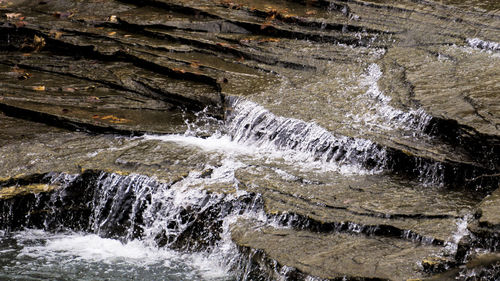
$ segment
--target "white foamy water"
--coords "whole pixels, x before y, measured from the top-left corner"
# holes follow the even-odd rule
[[[13,234],[8,238],[16,240],[16,246],[6,250],[10,253],[10,262],[3,264],[0,277],[8,276],[12,279],[20,278],[24,280],[43,276],[48,280],[59,280],[62,275],[64,279],[79,280],[232,280],[226,269],[203,254],[191,254],[181,253],[165,248],[148,247],[143,241],[131,241],[124,243],[117,240],[102,238],[94,234],[70,233],[51,233],[40,230],[25,230]],[[0,237],[1,240],[7,237]]]
[[[131,257],[138,256],[140,260],[150,260],[154,264],[165,258],[173,262],[162,265],[170,268],[178,263],[176,259],[177,252],[159,249],[166,249],[182,245],[192,245],[196,250],[200,242],[204,247],[198,254],[181,254],[181,262],[203,278],[193,278],[197,280],[211,280],[228,276],[239,256],[238,252],[230,237],[229,226],[241,217],[255,219],[268,224],[268,220],[257,198],[238,188],[238,181],[234,174],[235,170],[245,165],[233,159],[224,159],[220,166],[206,165],[202,172],[193,170],[184,178],[172,184],[159,182],[152,178],[141,175],[123,175],[102,173],[96,184],[98,190],[91,205],[93,210],[92,227],[94,232],[104,235],[110,234],[122,216],[129,217],[126,240],[130,241],[124,245],[130,248]],[[212,193],[205,189],[213,184],[236,188],[236,192],[228,194]],[[154,251],[152,256],[143,256],[133,253],[144,248]],[[140,242],[134,240],[136,227],[142,229]],[[124,255],[104,257],[111,261]],[[199,237],[197,232],[203,232],[205,228],[209,231]],[[106,256],[108,250],[103,253],[98,251],[98,255]],[[114,244],[109,249],[122,246]],[[151,269],[151,264],[146,264],[147,268]],[[173,253],[174,259],[167,256]],[[129,205],[125,209],[121,209],[125,205]],[[96,247],[106,249],[106,247]]]
[[[467,40],[467,44],[468,43],[470,47],[475,48],[493,51],[497,51],[500,50],[500,43],[491,41],[487,41],[477,38],[470,38],[468,39]]]
[[[364,96],[361,96],[361,102],[369,106],[370,110],[363,114],[355,116],[354,119],[370,127],[377,127],[387,131],[391,131],[397,129],[410,132],[414,136],[424,136],[423,131],[431,120],[431,116],[426,113],[423,109],[412,109],[405,111],[393,107],[390,103],[392,99],[388,96],[379,88],[378,83],[383,74],[378,64],[372,63],[367,69],[367,73],[361,77],[360,86],[367,89]]]
[[[195,146],[200,148],[206,151],[215,152],[222,152],[229,155],[251,155],[255,154],[259,152],[258,147],[245,145],[242,145],[237,142],[233,141],[230,136],[226,135],[217,134],[206,138],[197,137],[186,134],[187,135],[145,135],[144,138],[146,140],[158,140],[167,142],[171,142],[188,145]]]
[[[450,241],[446,242],[445,247],[445,251],[449,254],[453,255],[457,253],[459,243],[462,238],[470,234],[468,227],[469,220],[471,219],[471,215],[469,214],[461,218],[457,219],[456,222],[457,228],[456,230],[450,238]]]
[[[208,152],[223,153],[226,159],[238,159],[239,165],[244,163],[245,159],[258,160],[268,164],[272,162],[283,162],[289,165],[293,165],[300,170],[304,171],[321,172],[319,173],[334,171],[345,175],[366,174],[375,173],[379,170],[369,170],[362,167],[362,163],[340,163],[326,157],[316,157],[313,151],[308,151],[280,148],[271,143],[254,143],[242,141],[237,141],[226,135],[219,134],[206,138],[182,135],[148,135],[144,137],[147,140],[157,140],[198,147]],[[364,145],[369,147],[370,143],[363,143],[359,140],[354,140],[355,144],[359,146],[362,150]],[[385,151],[379,151],[381,154]],[[383,158],[380,159],[382,163]]]
[[[253,160],[259,160],[267,163],[275,161],[283,161],[302,170],[322,172],[336,171],[345,174],[365,174],[378,172],[384,165],[385,157],[385,150],[368,140],[359,138],[355,139],[343,136],[337,136],[321,127],[313,122],[306,122],[296,119],[277,116],[258,104],[242,99],[236,99],[232,104],[233,113],[227,120],[222,133],[218,133],[206,138],[195,137],[189,132],[183,135],[166,135],[158,136],[148,135],[143,138],[147,140],[158,140],[188,145],[195,146],[207,151],[223,153],[225,157],[231,158],[243,156]],[[364,168],[369,163],[370,168]]]

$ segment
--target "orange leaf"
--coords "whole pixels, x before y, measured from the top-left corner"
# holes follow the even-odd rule
[[[227,43],[220,42],[215,44],[222,47],[231,48],[233,47],[231,45]]]
[[[190,65],[192,68],[199,68],[199,62],[197,61],[192,61]]]
[[[63,34],[62,32],[54,30],[51,30],[49,33],[50,36],[56,39],[60,39]]]
[[[186,71],[184,69],[176,68],[171,69],[175,72],[181,73],[185,73]]]
[[[262,24],[260,27],[261,30],[263,30],[270,26],[271,26],[271,24],[266,22],[267,23]]]
[[[108,116],[100,117],[101,120],[109,120],[109,122],[114,123],[116,124],[129,122],[130,120],[124,118],[120,118],[112,115],[106,115]],[[97,115],[93,115],[98,117],[95,118],[100,118]]]
[[[111,15],[108,19],[109,22],[116,23],[118,22],[118,19],[116,15]]]
[[[116,118],[115,116],[111,115],[107,115],[100,118],[100,119],[104,120]]]
[[[40,86],[33,86],[32,89],[36,91],[45,91],[46,89],[46,87],[42,85]]]

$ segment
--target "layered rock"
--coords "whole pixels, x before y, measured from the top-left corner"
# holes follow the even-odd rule
[[[233,266],[240,279],[259,280],[286,278],[292,280],[303,279],[402,280],[412,278],[451,278],[476,275],[498,276],[498,191],[500,143],[498,90],[500,8],[495,0],[467,5],[459,1],[432,2],[404,1],[209,1],[148,0],[144,1],[0,1],[0,109],[5,115],[0,116],[0,193],[2,228],[15,230],[26,226],[54,230],[65,228],[94,232],[106,237],[133,239],[152,235],[157,245],[196,252],[217,246],[228,223],[232,240],[240,251],[239,263]],[[196,193],[187,206],[173,206],[167,211],[161,207],[175,201],[175,194]],[[145,210],[160,214],[157,228],[147,233]],[[171,202],[155,202],[154,191],[171,197]],[[207,139],[219,143],[216,150],[201,142]],[[243,214],[246,220],[228,221]],[[299,154],[291,161],[286,153]]]

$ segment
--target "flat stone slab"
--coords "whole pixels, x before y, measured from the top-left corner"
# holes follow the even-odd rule
[[[497,189],[500,169],[500,101],[499,97],[500,7],[497,0],[472,3],[458,0],[428,1],[350,0],[285,1],[271,0],[148,0],[38,1],[0,1],[0,112],[0,199],[53,191],[55,187],[28,178],[60,173],[78,175],[112,174],[111,178],[134,174],[171,184],[191,180],[189,187],[224,198],[241,194],[254,201],[261,215],[289,228],[276,228],[242,220],[232,225],[232,238],[240,247],[263,252],[268,259],[315,277],[328,279],[355,278],[400,280],[426,277],[425,268],[435,266],[445,253],[464,235],[463,225],[478,208],[482,216],[468,228],[482,240],[471,246],[498,251],[500,192],[496,191],[482,201],[481,189]],[[252,156],[254,146],[240,149],[252,151],[233,155],[230,147],[202,149],[204,139],[182,139],[184,132],[205,137],[225,128],[222,124],[234,110],[231,101],[240,99],[262,106],[265,112],[241,128],[250,128],[246,145],[259,138],[272,150],[287,149],[298,153],[304,127],[321,127],[320,134],[307,137],[315,158],[325,156],[315,169],[307,171],[308,162]],[[352,153],[363,165],[344,175],[341,170],[322,171],[328,164],[353,164],[342,156]],[[295,134],[257,125],[266,117],[282,120],[281,127],[297,121]],[[341,138],[341,142],[321,142],[330,135]],[[168,136],[130,137],[150,133]],[[272,141],[292,144],[272,147]],[[338,150],[341,161],[332,160]],[[342,140],[355,145],[344,148]],[[446,189],[448,182],[457,190]],[[470,193],[464,186],[474,188]]]
[[[122,137],[115,135],[92,135],[81,132],[73,132],[28,121],[16,119],[0,115],[0,123],[3,129],[0,135],[0,139],[9,140],[0,147],[0,154],[9,156],[0,158],[0,179],[5,178],[22,177],[37,174],[59,173],[78,174],[85,170],[97,170],[127,174],[135,173],[155,177],[162,181],[169,182],[176,181],[185,176],[191,171],[202,171],[206,165],[218,163],[218,157],[214,157],[194,147],[188,147],[171,142],[166,142],[141,138]],[[26,131],[30,126],[34,129]]]
[[[43,184],[32,184],[30,185],[22,186],[18,186],[4,187],[0,188],[0,200],[4,200],[12,198],[17,196],[21,196],[27,194],[35,194],[43,192],[49,192],[59,187],[55,185]]]
[[[467,213],[471,212],[478,200],[471,196],[467,197],[461,192],[446,191],[435,188],[425,188],[416,186],[410,182],[391,180],[375,175],[366,176],[360,175],[343,175],[332,172],[315,177],[313,173],[297,173],[293,174],[284,170],[268,169],[262,167],[250,167],[236,171],[235,176],[244,186],[245,190],[262,194],[267,213],[279,217],[287,214],[300,216],[317,224],[320,231],[322,227],[326,229],[338,227],[347,230],[352,223],[349,230],[368,233],[373,231],[395,236],[419,239],[429,242],[438,242],[451,241],[458,228],[457,224]],[[339,226],[345,223],[344,227]]]
[[[498,189],[488,196],[479,204],[478,209],[481,213],[481,217],[479,219],[479,225],[485,227],[500,229],[500,189]]]
[[[426,257],[439,254],[443,249],[439,247],[419,245],[408,241],[394,239],[345,234],[320,234],[303,231],[296,231],[289,229],[278,229],[270,227],[263,227],[248,221],[238,220],[231,228],[233,240],[238,246],[262,251],[266,257],[277,262],[281,266],[286,266],[294,268],[307,275],[328,280],[335,280],[343,278],[352,279],[405,280],[425,276],[419,263]]]
[[[399,154],[442,164],[450,171],[460,166],[467,170],[495,170],[498,166],[498,108],[495,79],[498,75],[495,42],[499,42],[496,4],[487,0],[486,12],[455,7],[432,2],[424,4],[407,1],[395,3],[388,1],[319,1],[315,4],[275,1],[202,1],[152,0],[136,5],[128,1],[109,0],[96,2],[75,3],[59,0],[40,4],[27,1],[11,1],[2,6],[5,48],[17,51],[17,56],[6,55],[1,59],[5,67],[18,66],[18,71],[2,90],[4,110],[20,109],[15,115],[33,114],[44,120],[52,118],[61,123],[72,123],[103,131],[172,133],[181,130],[178,116],[183,109],[198,111],[206,109],[213,116],[224,118],[225,100],[231,96],[243,96],[262,105],[278,115],[316,123],[329,131],[355,138],[364,137]],[[74,94],[60,95],[51,90],[54,86],[38,83],[43,74],[54,79],[56,84],[66,77],[72,82],[96,84],[98,89],[116,93],[115,99],[102,99],[100,95],[69,86],[62,88],[75,90]],[[429,135],[431,119],[444,122],[453,127],[441,126],[437,139]],[[80,94],[89,98],[98,97],[100,102],[79,102],[79,108],[68,108]],[[130,105],[131,95],[142,101],[126,109],[124,105]],[[476,78],[467,76],[468,65],[473,65]],[[13,100],[11,96],[23,93],[23,100]],[[484,141],[476,147],[469,147],[479,139]],[[463,139],[464,147],[455,141],[456,137]],[[17,83],[26,88],[14,88]]]

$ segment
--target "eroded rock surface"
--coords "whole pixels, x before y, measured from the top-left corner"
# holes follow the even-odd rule
[[[422,273],[419,267],[421,260],[425,257],[439,253],[439,248],[431,246],[417,245],[409,241],[384,238],[366,237],[361,235],[339,234],[320,234],[303,231],[294,231],[287,229],[276,229],[268,227],[258,228],[248,222],[239,221],[237,225],[232,228],[232,237],[239,246],[260,250],[267,258],[279,261],[280,265],[292,267],[325,280],[334,280],[344,278],[353,280],[360,279],[391,280],[403,280],[420,277]],[[286,251],[282,250],[286,244]]]
[[[12,230],[28,227],[80,230],[124,240],[151,238],[157,246],[200,252],[225,242],[223,235],[230,225],[230,238],[239,250],[239,263],[232,266],[242,280],[308,279],[399,280],[414,278],[492,278],[498,275],[498,184],[500,168],[500,7],[496,1],[336,1],[160,0],[32,1],[0,1],[0,199],[2,228]]]

